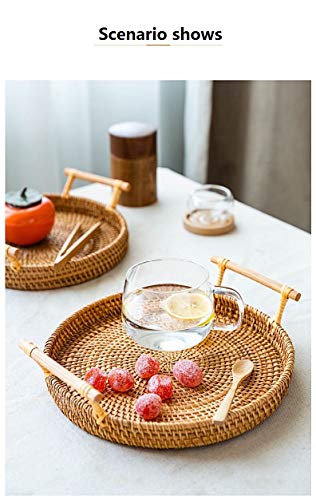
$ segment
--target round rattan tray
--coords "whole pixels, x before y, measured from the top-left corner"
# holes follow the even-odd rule
[[[255,427],[275,411],[285,396],[290,383],[294,365],[294,348],[286,331],[273,318],[246,304],[242,326],[235,332],[211,331],[206,340],[194,348],[182,352],[166,353],[154,352],[155,356],[160,360],[161,373],[171,374],[172,367],[177,359],[188,358],[197,361],[204,374],[203,382],[196,388],[184,388],[174,378],[174,397],[168,402],[164,402],[162,414],[153,421],[145,422],[134,412],[134,404],[137,397],[146,392],[146,380],[141,379],[135,374],[134,364],[141,353],[152,352],[139,346],[126,333],[121,321],[121,294],[116,294],[93,303],[80,310],[64,321],[49,338],[42,354],[34,344],[23,341],[20,347],[44,368],[48,390],[61,411],[74,423],[87,432],[116,443],[149,448],[183,448],[207,445],[226,440],[239,435]],[[85,374],[94,365],[108,372],[113,366],[125,367],[135,375],[135,385],[128,393],[117,393],[108,388],[100,398],[94,398],[90,386],[83,382]],[[225,423],[221,425],[214,424],[211,419],[232,383],[231,369],[234,361],[247,357],[254,362],[254,371],[239,387]],[[215,307],[217,321],[230,323],[238,318],[238,309],[233,299],[225,296],[216,296]],[[71,382],[73,374],[77,377],[78,384]],[[290,288],[286,287],[288,296]]]
[[[52,194],[47,194],[55,206],[55,223],[50,235],[43,241],[38,244],[27,247],[19,247],[18,259],[20,266],[17,273],[8,257],[6,264],[5,282],[7,288],[26,290],[36,290],[51,289],[79,284],[97,277],[110,270],[121,261],[126,253],[128,245],[128,232],[126,222],[122,216],[115,208],[119,193],[114,193],[116,197],[113,203],[108,206],[92,200],[68,195],[70,184],[62,195]],[[101,225],[84,247],[73,256],[71,260],[60,269],[54,266],[54,262],[63,244],[76,224],[80,222],[80,232],[78,238],[98,221],[102,221]],[[84,173],[85,180],[95,180],[105,183],[119,183],[122,181],[115,181]],[[72,176],[82,178],[82,173],[78,171],[66,170],[66,173],[71,171]]]

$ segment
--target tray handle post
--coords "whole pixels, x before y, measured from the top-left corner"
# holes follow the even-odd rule
[[[93,415],[99,425],[104,426],[107,414],[100,405],[99,403],[103,398],[103,394],[75,375],[51,358],[42,352],[33,342],[23,339],[21,339],[18,344],[19,348],[27,355],[30,357],[40,366],[44,373],[45,378],[51,375],[54,375],[77,391],[81,395],[86,398],[87,398],[92,408]]]
[[[115,209],[119,200],[120,195],[122,191],[128,192],[131,188],[129,183],[121,180],[109,178],[87,172],[69,168],[65,168],[64,173],[67,177],[66,183],[62,192],[62,196],[67,198],[73,183],[76,178],[90,182],[98,183],[110,186],[113,188],[113,191],[111,199],[109,203],[109,207]]]
[[[291,299],[295,301],[299,301],[301,297],[301,294],[292,288],[281,284],[256,272],[241,266],[233,262],[226,258],[216,256],[212,256],[210,260],[217,265],[219,269],[216,284],[216,286],[220,286],[223,279],[225,270],[228,269],[255,281],[281,294],[279,306],[274,318],[277,323],[280,324],[284,310],[288,300]]]
[[[10,266],[13,271],[17,273],[20,271],[21,267],[21,263],[18,257],[20,252],[19,248],[13,247],[7,244],[5,244],[5,255],[10,261]]]

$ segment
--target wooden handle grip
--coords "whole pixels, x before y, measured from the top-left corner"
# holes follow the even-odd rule
[[[90,182],[98,183],[102,184],[107,185],[113,188],[113,193],[112,198],[109,204],[110,208],[115,208],[118,202],[122,190],[127,192],[131,189],[131,185],[127,182],[121,180],[109,178],[87,172],[82,171],[70,168],[64,168],[64,174],[68,177],[61,196],[68,197],[73,182],[76,178]]]
[[[241,266],[225,258],[217,256],[213,256],[210,260],[219,266],[219,272],[216,285],[220,287],[225,270],[228,269],[255,281],[281,294],[280,303],[275,317],[275,321],[280,324],[286,303],[289,298],[296,301],[300,301],[301,294],[292,288],[281,284],[254,271]]]
[[[119,186],[121,190],[126,191],[126,192],[130,190],[130,184],[127,182],[121,180],[109,178],[94,174],[70,168],[65,168],[63,173],[67,176],[71,176],[78,179],[84,180],[89,182],[93,182],[115,187]]]
[[[79,393],[93,402],[98,402],[103,399],[103,395],[87,383],[76,376],[41,351],[39,349],[33,342],[23,339],[21,339],[18,345],[21,350],[35,361],[50,374],[54,375],[73,388]]]
[[[227,259],[223,259],[222,257],[215,256],[211,257],[211,262],[212,262],[220,266],[224,260],[226,261],[225,265],[225,269],[228,269],[255,281],[277,292],[281,293],[285,286],[277,282],[254,271],[241,266]],[[291,298],[292,300],[299,301],[301,297],[301,294],[293,289],[291,289],[288,294],[288,298]]]

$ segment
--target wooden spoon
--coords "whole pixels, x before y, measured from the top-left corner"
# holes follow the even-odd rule
[[[213,423],[217,424],[221,424],[225,421],[237,388],[241,381],[242,381],[252,373],[254,366],[253,362],[248,359],[242,359],[235,362],[232,369],[233,378],[233,382],[231,387],[229,391],[226,395],[218,409],[213,417]]]

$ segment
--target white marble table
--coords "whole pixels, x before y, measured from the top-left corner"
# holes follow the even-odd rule
[[[236,204],[237,229],[230,234],[218,237],[202,237],[185,232],[181,222],[187,196],[197,185],[191,181],[166,169],[159,169],[158,203],[144,208],[119,208],[129,224],[130,235],[129,250],[124,260],[109,273],[97,279],[78,286],[51,291],[35,292],[7,290],[6,312],[7,392],[6,493],[12,495],[211,495],[304,495],[310,492],[310,235],[300,230],[240,203]],[[23,337],[35,341],[42,349],[46,339],[62,320],[83,306],[106,295],[121,291],[125,272],[129,266],[144,259],[165,256],[174,256],[192,259],[209,268],[214,279],[216,267],[208,262],[211,254],[221,255],[294,287],[303,294],[300,303],[289,302],[285,311],[283,324],[293,340],[296,351],[296,364],[293,378],[288,394],[277,411],[257,428],[235,439],[211,446],[184,450],[160,450],[138,449],[111,443],[87,434],[67,420],[55,405],[48,394],[40,369],[17,348],[18,338]],[[273,315],[278,303],[278,294],[228,271],[224,283],[238,288],[247,302]],[[100,185],[91,185],[78,189],[77,193],[101,201],[109,201],[109,189]]]

